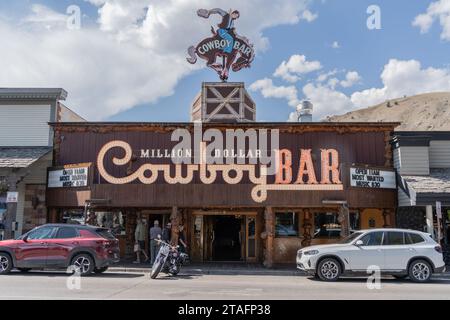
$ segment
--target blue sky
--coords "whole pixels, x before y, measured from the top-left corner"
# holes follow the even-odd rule
[[[257,80],[270,79],[272,84],[267,88],[267,81],[250,92],[257,105],[257,120],[262,121],[286,121],[294,110],[290,100],[274,93],[280,87],[297,95],[298,100],[309,99],[317,106],[317,117],[349,111],[404,94],[408,95],[431,91],[450,91],[450,37],[445,35],[445,26],[439,24],[439,18],[450,19],[449,0],[422,1],[400,0],[335,0],[305,1],[305,7],[298,8],[297,17],[306,10],[317,16],[313,21],[286,22],[289,18],[272,21],[273,27],[255,26],[255,36],[258,32],[269,41],[264,49],[260,38],[254,39],[257,55],[251,68],[230,75],[230,81],[244,81],[249,89]],[[168,43],[157,48],[154,35],[145,35],[151,40],[134,40],[135,31],[127,32],[126,19],[115,26],[114,10],[108,13],[104,10],[102,1],[49,0],[45,1],[0,1],[0,17],[7,26],[20,26],[27,33],[37,35],[37,22],[26,17],[41,15],[52,25],[38,35],[50,39],[52,32],[60,36],[61,45],[55,40],[44,38],[42,42],[67,49],[54,53],[57,60],[66,61],[74,71],[74,78],[42,75],[30,80],[24,72],[22,83],[19,75],[11,70],[10,78],[0,76],[0,86],[51,85],[66,87],[72,99],[68,101],[69,106],[89,119],[112,121],[189,121],[189,106],[204,81],[217,81],[216,74],[205,67],[201,59],[194,68],[182,65],[182,48]],[[58,28],[65,28],[57,19],[47,19],[51,12],[65,14],[66,8],[73,3],[81,7],[83,34],[77,35],[79,43],[89,38],[89,46],[83,43],[81,48],[92,48],[93,52],[79,51],[80,62],[67,52],[76,41],[69,42]],[[290,82],[273,75],[279,65],[294,55],[305,57],[306,61],[320,62],[320,69],[297,74],[301,80]],[[147,1],[150,5],[154,2],[154,16],[136,16],[135,12],[140,8],[126,8],[127,4],[119,0],[123,14],[135,15],[133,24],[145,32],[146,26],[140,24],[143,19],[159,19],[158,14],[163,17],[169,9],[156,1]],[[168,31],[174,42],[182,42],[187,36],[193,45],[209,33],[209,26],[218,23],[218,17],[212,18],[190,34]],[[113,47],[116,52],[103,61],[100,57],[104,49],[96,50],[95,34],[105,31],[105,37],[120,37],[120,44]],[[368,5],[378,5],[381,10],[381,30],[369,30],[366,25]],[[246,4],[236,25],[239,33],[250,36],[239,27],[252,19],[252,10],[259,10],[256,0],[255,9]],[[334,78],[336,83],[342,82],[350,71],[358,74],[357,79],[347,86],[326,82]],[[433,20],[433,24],[412,25],[418,15],[426,15]],[[167,60],[153,62],[168,55],[179,58],[176,68]],[[208,2],[210,8],[222,6],[224,1],[199,1],[200,5]],[[323,82],[318,82],[318,75],[336,71]],[[161,24],[150,21],[149,30],[168,30],[159,28]],[[189,19],[197,19],[194,7],[182,16],[189,15]],[[269,13],[273,10],[269,1],[261,1]],[[108,82],[104,89],[92,87],[103,81]],[[136,60],[131,61],[135,56],[143,59],[142,70]],[[172,6],[184,6],[183,1],[174,0]],[[45,7],[50,11],[35,10],[37,4]],[[139,50],[131,55],[130,50],[138,46]],[[43,65],[36,73],[46,69],[50,65]],[[105,74],[105,80],[92,74]],[[430,4],[435,4],[435,8],[427,13]],[[115,101],[107,102],[110,92]],[[165,34],[160,32],[157,41],[161,40]],[[146,49],[149,53],[149,61],[145,60]],[[63,70],[54,74],[64,74],[65,67],[59,67]],[[26,25],[30,20],[34,21],[30,27]],[[254,32],[247,25],[246,32]],[[130,63],[129,74],[125,63]],[[85,68],[83,76],[78,70]],[[92,112],[91,108],[96,108],[99,112]],[[145,90],[153,92],[146,96]],[[339,47],[331,46],[336,41]],[[16,63],[22,63],[19,57]],[[139,74],[133,79],[133,73]],[[117,84],[113,81],[117,75]],[[85,83],[88,77],[89,87]]]

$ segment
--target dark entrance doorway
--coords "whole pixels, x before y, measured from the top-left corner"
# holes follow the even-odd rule
[[[232,215],[225,215],[223,216],[210,216],[206,217],[209,221],[210,228],[212,229],[212,241],[210,245],[211,249],[210,256],[213,261],[242,261],[242,241],[243,237],[242,228],[242,220]]]

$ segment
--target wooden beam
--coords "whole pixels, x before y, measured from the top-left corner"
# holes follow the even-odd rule
[[[272,207],[266,207],[265,210],[265,232],[266,248],[264,260],[264,266],[268,268],[272,268],[274,263],[273,259],[274,243],[275,229],[274,231],[275,218],[274,213]]]

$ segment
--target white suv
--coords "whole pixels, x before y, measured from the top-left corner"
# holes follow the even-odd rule
[[[445,272],[445,265],[441,247],[426,233],[412,230],[398,229],[372,229],[358,231],[336,244],[312,246],[300,249],[297,253],[297,268],[316,276],[324,281],[335,281],[343,274],[358,274],[363,273],[367,275],[370,266],[377,266],[383,274],[388,274],[398,278],[404,278],[408,277],[415,282],[427,282],[433,273]]]

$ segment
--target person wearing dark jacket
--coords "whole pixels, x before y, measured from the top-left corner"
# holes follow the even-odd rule
[[[162,240],[168,243],[170,243],[171,239],[171,222],[167,223],[165,228],[163,229],[162,234]]]

